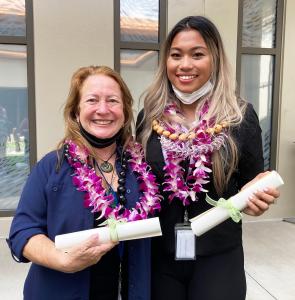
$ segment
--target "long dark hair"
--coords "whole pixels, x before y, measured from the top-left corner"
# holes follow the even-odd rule
[[[199,32],[205,42],[211,57],[212,69],[211,80],[213,84],[213,89],[211,93],[211,99],[209,111],[206,115],[207,119],[213,120],[217,123],[225,122],[231,127],[236,126],[241,123],[246,106],[245,102],[238,101],[235,91],[235,81],[231,73],[231,69],[228,62],[220,34],[215,25],[208,19],[202,16],[188,16],[179,21],[172,29],[169,33],[161,51],[161,56],[158,70],[153,82],[147,90],[144,99],[144,117],[141,125],[143,129],[138,138],[146,149],[147,142],[152,132],[152,128],[151,124],[154,119],[160,119],[168,102],[175,101],[175,96],[171,88],[171,84],[167,76],[167,69],[166,64],[169,56],[172,43],[176,35],[181,32],[191,30],[195,30]],[[226,146],[213,154],[213,161],[214,183],[217,191],[221,193],[229,180],[237,165],[237,148],[234,139],[229,135]],[[200,109],[204,104],[205,99],[199,99],[195,110]]]

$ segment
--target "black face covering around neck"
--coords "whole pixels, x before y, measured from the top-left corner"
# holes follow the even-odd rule
[[[103,148],[107,147],[111,145],[117,141],[119,141],[122,135],[123,131],[123,129],[121,129],[113,136],[109,138],[103,139],[98,138],[95,136],[86,131],[82,126],[80,122],[78,123],[79,125],[80,131],[83,137],[88,141],[90,145],[96,148]]]

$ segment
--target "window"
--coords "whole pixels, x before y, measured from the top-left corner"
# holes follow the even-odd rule
[[[32,31],[31,17],[32,9],[32,1],[18,0],[0,0],[0,216],[5,216],[12,215],[18,203],[19,196],[30,169],[30,163],[36,161],[32,145],[35,136],[34,127],[34,97],[33,88],[31,84],[32,80],[32,72],[27,72],[32,68],[32,44],[29,40],[33,37],[28,33]]]
[[[126,83],[130,89],[135,102],[134,107],[135,113],[138,113],[143,104],[139,102],[140,96],[152,81],[154,75],[158,65],[158,60],[160,47],[165,38],[166,26],[166,14],[167,0],[146,0],[142,1],[134,0],[114,0],[115,18],[115,69],[120,72]]]
[[[238,44],[237,67],[237,80],[241,97],[252,103],[258,115],[262,131],[262,135],[264,158],[264,166],[266,170],[272,168],[276,168],[276,158],[278,119],[279,96],[280,84],[281,53],[283,12],[284,1],[280,0],[239,0],[239,7]]]

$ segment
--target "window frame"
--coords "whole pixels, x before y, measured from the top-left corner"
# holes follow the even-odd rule
[[[33,14],[33,0],[25,0],[26,18],[25,16],[26,28],[26,37],[12,36],[0,36],[0,44],[21,45],[26,46],[27,50],[27,82],[28,104],[29,135],[29,139],[30,151],[29,155],[30,161],[30,170],[37,161],[36,131],[36,120],[35,97],[35,86],[34,63],[34,47]],[[15,210],[8,210],[0,209],[0,217],[9,217],[15,215]]]
[[[121,50],[149,50],[158,51],[160,54],[161,47],[166,38],[167,24],[167,0],[159,0],[159,39],[158,43],[150,42],[127,42],[121,41],[120,20],[120,0],[114,0],[114,59],[114,69],[120,73],[121,66],[120,61],[120,54]]]
[[[272,55],[274,58],[273,85],[272,96],[272,104],[271,127],[270,157],[270,169],[277,169],[278,140],[278,134],[280,110],[281,86],[282,85],[281,78],[282,51],[283,43],[284,24],[285,0],[277,0],[276,28],[275,39],[275,47],[271,48],[247,47],[242,46],[243,11],[243,0],[239,0],[238,11],[238,26],[237,49],[236,71],[237,89],[237,94],[240,95],[241,71],[241,67],[242,55]]]

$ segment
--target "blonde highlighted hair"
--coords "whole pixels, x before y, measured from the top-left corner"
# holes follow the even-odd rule
[[[106,66],[90,66],[79,68],[72,76],[70,85],[70,89],[64,109],[65,133],[65,137],[58,143],[58,148],[61,148],[67,138],[76,142],[81,147],[85,147],[89,150],[91,155],[94,156],[94,149],[81,134],[77,118],[79,114],[79,107],[81,95],[81,90],[85,81],[89,76],[96,75],[102,75],[107,76],[115,80],[118,84],[122,93],[123,109],[125,122],[121,139],[123,145],[126,145],[132,136],[133,113],[132,108],[133,100],[130,91],[125,83],[119,73]]]
[[[224,49],[221,37],[215,25],[207,18],[200,16],[190,16],[183,19],[176,24],[170,32],[161,50],[161,56],[158,70],[152,84],[146,91],[144,95],[144,116],[141,124],[143,128],[138,138],[146,150],[147,142],[152,132],[151,124],[153,120],[162,118],[165,106],[172,101],[177,101],[168,78],[166,65],[170,50],[173,40],[178,33],[183,31],[194,30],[199,31],[207,46],[211,57],[212,67],[212,74],[210,79],[213,83],[213,89],[210,96],[210,107],[208,112],[205,117],[208,120],[214,120],[216,123],[227,122],[231,128],[241,123],[246,107],[246,103],[236,97],[235,90],[235,81],[232,76],[229,64]],[[221,195],[237,165],[238,158],[237,153],[237,145],[230,133],[224,148],[214,153],[212,159],[214,184],[217,192]],[[207,98],[208,97],[198,100],[196,111],[200,110]]]

